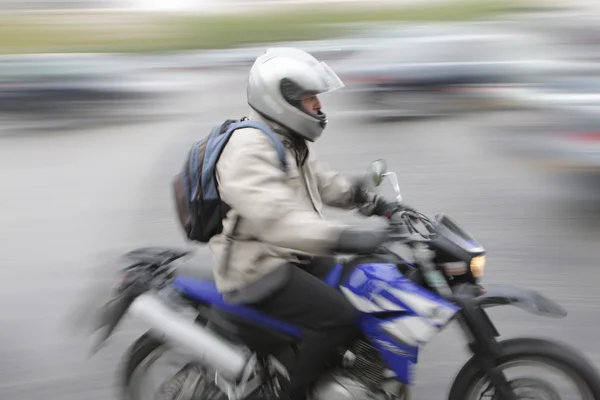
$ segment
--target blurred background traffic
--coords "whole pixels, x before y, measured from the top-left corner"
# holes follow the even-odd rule
[[[127,326],[105,354],[86,361],[89,344],[69,334],[64,321],[89,282],[91,268],[110,259],[107,255],[146,245],[186,245],[176,223],[169,184],[191,143],[207,134],[213,124],[247,115],[244,81],[253,59],[272,44],[304,48],[327,62],[344,79],[346,89],[321,98],[331,122],[315,149],[330,166],[348,174],[362,174],[372,160],[384,157],[398,176],[406,202],[429,213],[446,212],[463,224],[489,249],[489,279],[537,288],[564,305],[572,314],[561,323],[532,320],[516,311],[503,311],[503,333],[554,336],[571,342],[600,364],[596,340],[600,317],[597,273],[600,215],[600,7],[598,1],[517,0],[288,0],[50,1],[0,0],[0,205],[1,272],[5,288],[0,293],[0,399],[111,399],[120,354],[135,334]],[[458,345],[448,347],[457,333],[449,333],[426,348],[420,361],[417,399],[440,399],[466,354]],[[211,268],[207,249],[198,247],[195,267]],[[356,217],[331,211],[331,217],[349,220]]]

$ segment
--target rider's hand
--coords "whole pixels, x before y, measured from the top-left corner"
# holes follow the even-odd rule
[[[377,250],[380,246],[388,240],[390,233],[388,229],[367,229],[349,228],[342,232],[334,249],[334,252],[338,253],[355,254],[371,254]]]
[[[353,200],[355,204],[364,204],[368,202],[369,198],[370,189],[367,177],[363,176],[352,178]]]

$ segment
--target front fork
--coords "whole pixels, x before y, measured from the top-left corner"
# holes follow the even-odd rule
[[[469,342],[469,346],[479,364],[489,378],[496,390],[494,400],[518,400],[502,371],[498,366],[497,361],[500,357],[500,349],[496,338],[500,335],[485,311],[481,306],[473,304],[468,298],[457,298],[443,276],[435,267],[433,260],[433,251],[420,243],[413,246],[413,255],[423,270],[424,277],[428,285],[437,293],[447,299],[453,299],[454,303],[462,308],[457,318]]]
[[[491,381],[495,389],[495,400],[518,400],[506,378],[502,370],[498,368],[497,361],[500,356],[500,348],[495,338],[500,335],[486,313],[481,306],[475,304],[467,298],[458,298],[454,296],[452,290],[441,273],[435,267],[433,263],[433,252],[424,245],[420,243],[412,247],[415,259],[422,267],[425,280],[432,289],[446,299],[452,298],[461,309],[457,318],[469,342],[469,346],[479,364]]]
[[[469,342],[469,347],[481,367],[489,378],[495,390],[494,399],[503,400],[518,400],[503,372],[499,367],[498,360],[501,355],[499,345],[496,339],[499,335],[499,333],[485,311],[479,306],[475,306],[467,300],[457,302],[462,309],[457,318],[458,321]]]

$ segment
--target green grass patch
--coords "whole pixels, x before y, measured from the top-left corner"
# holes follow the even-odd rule
[[[516,0],[461,0],[451,3],[396,8],[375,8],[364,5],[322,9],[322,7],[288,9],[271,12],[208,16],[194,15],[168,15],[122,13],[118,14],[28,15],[0,17],[0,53],[79,52],[140,52],[222,48],[259,43],[319,39],[334,36],[344,32],[339,24],[403,21],[457,21],[478,19],[495,15],[509,8],[524,3]]]

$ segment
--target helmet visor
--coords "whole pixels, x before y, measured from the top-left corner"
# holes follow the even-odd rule
[[[345,87],[345,85],[333,70],[325,62],[319,62],[312,65],[308,81],[303,84],[299,84],[295,81],[287,78],[282,79],[281,84],[281,91],[285,99],[289,101],[300,101],[312,96],[328,93]]]
[[[321,94],[328,93],[341,89],[345,87],[345,85],[338,75],[324,62],[320,62],[316,67],[322,78],[322,84],[317,88],[317,94]]]

